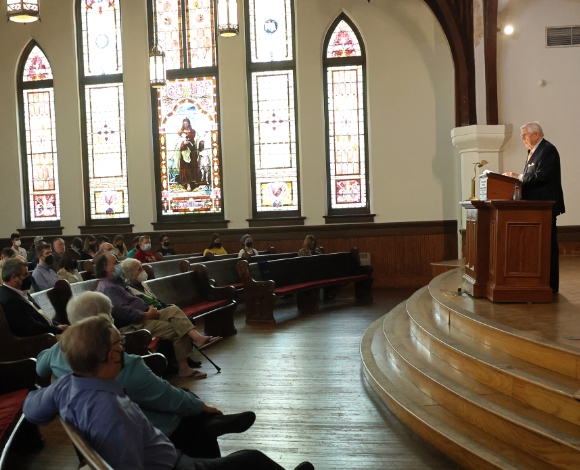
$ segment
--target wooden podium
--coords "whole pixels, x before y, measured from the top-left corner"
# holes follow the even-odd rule
[[[480,195],[485,196],[487,200],[465,201],[460,204],[467,210],[466,225],[466,244],[465,257],[466,261],[463,288],[474,297],[486,297],[495,302],[550,302],[554,299],[549,283],[552,206],[554,201],[511,201],[517,180],[496,174],[488,174],[480,188]]]

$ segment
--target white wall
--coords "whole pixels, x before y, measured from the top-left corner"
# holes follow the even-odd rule
[[[389,2],[353,0],[296,0],[297,82],[302,205],[307,224],[323,224],[326,211],[325,158],[322,46],[327,29],[343,9],[359,28],[366,43],[368,69],[369,140],[372,211],[377,214],[376,222],[454,219],[458,214],[459,184],[458,162],[448,134],[454,126],[454,77],[452,60],[444,35],[430,10],[419,0],[394,0]],[[14,229],[23,226],[16,99],[16,69],[21,52],[31,38],[36,39],[49,58],[54,72],[57,137],[62,215],[65,234],[75,234],[84,222],[81,183],[81,143],[73,1],[45,2],[41,6],[42,22],[26,25],[0,22],[0,186],[5,204],[0,205],[0,236],[5,237]],[[122,0],[125,106],[131,223],[135,224],[135,231],[148,231],[155,219],[154,168],[147,58],[146,0]],[[246,227],[251,214],[250,164],[244,36],[243,31],[237,38],[219,38],[219,53],[225,214],[232,228]]]
[[[567,213],[558,218],[558,225],[580,225],[580,186],[577,181],[580,174],[580,160],[578,156],[578,115],[580,108],[580,47],[545,48],[545,27],[553,26],[580,25],[580,0],[509,0],[499,15],[499,24],[513,24],[516,32],[511,36],[499,35],[498,40],[498,91],[500,123],[514,123],[514,135],[504,150],[503,171],[522,172],[527,152],[519,138],[519,127],[529,121],[539,121],[543,127],[547,139],[555,145],[560,153],[562,169],[562,181]],[[545,87],[538,86],[539,79],[547,82]]]

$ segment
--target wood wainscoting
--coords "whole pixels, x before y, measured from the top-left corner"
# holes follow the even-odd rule
[[[250,233],[254,240],[254,247],[259,250],[264,250],[274,246],[277,253],[298,251],[302,247],[305,236],[312,234],[317,238],[318,245],[324,247],[325,253],[348,251],[353,247],[357,247],[360,253],[371,253],[371,264],[374,268],[374,285],[378,287],[421,287],[429,283],[432,278],[430,264],[436,262],[458,258],[457,250],[458,234],[456,220],[417,222],[387,223],[335,224],[311,226],[257,227],[249,229],[223,229],[219,230],[224,248],[229,253],[236,253],[241,249],[240,238],[246,233]],[[205,249],[214,230],[179,230],[165,232],[170,238],[171,246],[179,253],[191,253],[200,252]],[[162,232],[151,231],[147,233],[151,236],[154,252],[160,245],[159,236]],[[126,248],[131,249],[132,239],[139,233],[124,233]],[[22,244],[27,250],[33,241],[33,237],[22,237]],[[1,247],[10,246],[9,239],[0,239]],[[104,232],[112,240],[117,232]],[[74,236],[65,236],[65,241],[69,244]],[[51,242],[54,236],[46,236],[46,241]]]

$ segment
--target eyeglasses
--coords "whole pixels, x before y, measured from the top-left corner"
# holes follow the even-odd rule
[[[124,350],[126,342],[126,335],[121,335],[121,336],[120,340],[115,342],[111,344],[111,347],[115,345],[116,344],[120,344]]]

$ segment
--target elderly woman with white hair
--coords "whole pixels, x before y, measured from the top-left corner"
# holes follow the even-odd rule
[[[147,366],[140,356],[123,353],[121,360],[122,369],[116,379],[125,390],[128,397],[139,406],[151,423],[160,430],[185,454],[191,457],[206,458],[215,458],[220,456],[219,446],[216,439],[220,434],[245,432],[253,423],[256,417],[252,411],[233,415],[224,415],[218,410],[208,405],[188,391],[174,387],[164,380],[156,376]],[[67,313],[72,327],[85,319],[100,315],[105,316],[112,322],[111,312],[113,307],[109,298],[99,292],[86,292],[71,299],[67,305]],[[72,372],[71,368],[65,358],[59,342],[37,356],[37,374],[42,377],[49,377],[52,373],[57,379]]]

